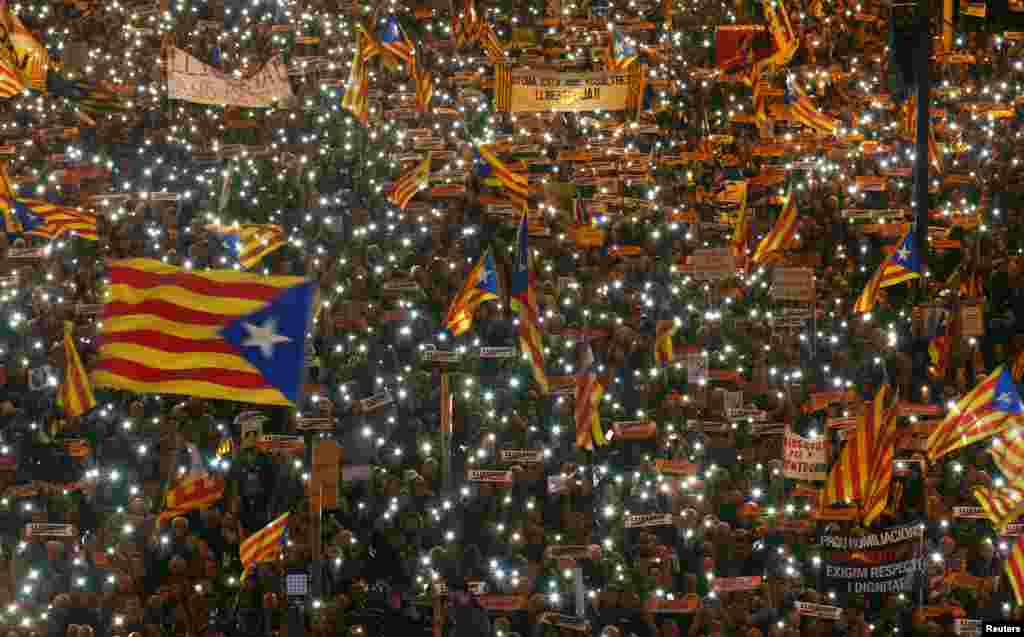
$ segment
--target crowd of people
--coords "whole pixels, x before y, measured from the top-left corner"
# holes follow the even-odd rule
[[[929,215],[915,215],[913,94],[897,59],[907,32],[896,7],[828,0],[730,3],[697,0],[425,3],[176,1],[157,3],[25,0],[0,6],[43,44],[73,90],[50,83],[0,100],[0,202],[7,230],[0,238],[0,620],[6,635],[65,637],[315,634],[360,637],[411,632],[470,637],[600,634],[610,637],[754,637],[981,634],[978,622],[1024,621],[1009,564],[1021,525],[996,523],[975,492],[1019,486],[993,459],[987,437],[933,457],[927,440],[960,399],[1001,368],[1019,382],[1024,368],[1024,294],[1020,148],[1024,33],[1014,31],[1014,10],[969,3],[933,20]],[[94,406],[75,416],[67,403],[70,342],[87,372],[98,368],[112,261],[148,258],[195,272],[228,269],[305,277],[318,283],[302,393],[292,407],[118,389],[94,384]],[[628,107],[516,113],[499,107],[496,57],[545,77],[610,70],[630,79]],[[882,387],[898,397],[897,442],[880,508],[865,521],[864,503],[823,500]],[[190,103],[167,94],[176,50],[237,79],[282,60],[294,99],[267,109]],[[16,224],[22,199],[90,210],[92,226],[44,236]],[[281,243],[248,266],[221,229],[235,223],[277,225]],[[457,334],[449,312],[478,264],[502,281]],[[290,512],[272,558],[244,565],[241,546]],[[921,276],[868,293],[879,268],[904,258],[910,245]],[[170,501],[193,484],[222,486],[203,506],[177,511]],[[533,342],[514,288],[525,262],[535,309]],[[429,176],[401,203],[393,195],[425,157]],[[759,46],[789,53],[769,69],[758,67]],[[361,66],[370,65],[361,108],[350,98]],[[600,390],[581,420],[583,377]],[[839,545],[875,535],[878,546],[844,552]],[[333,443],[341,454],[320,465],[316,449]],[[295,573],[310,577],[306,593],[287,589]],[[1012,433],[1021,410],[1000,421]]]

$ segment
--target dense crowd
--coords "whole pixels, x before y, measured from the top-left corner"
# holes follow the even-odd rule
[[[1017,486],[992,463],[989,440],[928,459],[928,426],[1002,364],[1020,381],[1024,366],[1024,296],[1020,140],[1024,37],[996,18],[960,10],[949,46],[935,38],[931,115],[940,155],[932,168],[924,278],[881,290],[868,313],[853,308],[881,262],[897,249],[911,222],[914,143],[904,122],[910,90],[896,78],[896,10],[871,3],[790,0],[785,6],[798,45],[785,71],[768,77],[766,122],[740,72],[715,67],[726,45],[720,27],[766,24],[763,6],[753,2],[506,2],[466,4],[489,22],[516,65],[588,71],[603,66],[604,43],[588,35],[627,25],[647,80],[637,112],[503,113],[494,109],[493,61],[480,41],[455,47],[450,6],[322,2],[178,2],[155,5],[46,0],[6,4],[71,76],[131,88],[122,108],[87,108],[76,99],[31,93],[0,101],[0,161],[16,195],[96,210],[96,239],[15,232],[0,233],[0,621],[7,636],[268,635],[295,631],[361,637],[412,631],[469,637],[600,634],[610,637],[754,637],[979,634],[965,620],[1024,621],[1005,564],[1022,526],[997,531],[978,506],[974,488]],[[320,292],[307,346],[305,387],[294,408],[93,387],[96,407],[72,417],[60,400],[67,373],[65,323],[86,371],[95,369],[112,260],[150,258],[195,271],[240,268],[237,250],[210,226],[235,223],[278,223],[288,239],[249,271],[314,279]],[[790,434],[827,442],[829,473],[853,424],[884,385],[906,405],[886,509],[867,526],[852,508],[820,507],[820,482],[787,479],[784,458]],[[457,336],[445,325],[450,306],[485,252],[503,280],[515,266],[520,216],[504,210],[506,185],[476,151],[481,142],[504,144],[503,162],[529,175],[529,245],[548,389],[521,350],[519,320],[507,289],[475,309],[471,328]],[[165,58],[173,45],[227,72],[251,73],[277,53],[285,57],[296,102],[272,109],[205,106],[167,98]],[[432,107],[416,113],[408,66],[381,53],[370,74],[368,124],[341,106],[362,23],[371,31],[394,15],[432,78]],[[862,537],[891,527],[924,530],[887,541],[867,565],[913,559],[916,570],[892,588],[837,589],[837,560],[822,537]],[[597,411],[608,444],[581,449],[573,388],[587,347],[604,394]],[[240,544],[290,510],[279,556],[243,572]],[[800,214],[795,233],[775,263],[752,263],[755,249],[790,201]],[[168,492],[199,478],[224,482],[223,494],[200,509],[166,515]],[[432,152],[432,184],[402,210],[386,199],[388,187]],[[773,270],[784,265],[814,270],[811,302],[780,298]],[[795,83],[836,127],[830,135],[784,115]],[[337,497],[315,497],[313,447],[332,440],[342,449],[325,483]],[[304,598],[286,594],[288,573],[309,573],[314,589]],[[708,249],[727,261],[725,274],[709,275]],[[744,181],[741,211],[723,192]],[[584,241],[580,227],[601,229],[600,246]]]

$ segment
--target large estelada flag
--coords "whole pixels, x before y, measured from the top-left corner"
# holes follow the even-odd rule
[[[95,385],[146,393],[178,394],[261,404],[293,405],[301,387],[305,355],[304,346],[314,298],[314,284],[300,277],[266,276],[234,271],[192,272],[148,258],[111,261],[109,293],[104,308],[98,360],[94,373]]]

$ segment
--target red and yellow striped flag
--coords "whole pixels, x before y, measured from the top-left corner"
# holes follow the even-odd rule
[[[1008,483],[1012,485],[1019,485],[1024,486],[1024,435],[1013,429],[993,439],[989,452],[992,457],[993,461]]]
[[[483,23],[479,30],[479,40],[482,48],[487,55],[491,63],[500,63],[505,61],[505,52],[492,26],[488,23]]]
[[[358,35],[356,48],[345,93],[342,99],[342,108],[349,111],[360,122],[365,125],[369,120],[369,93],[368,89],[369,77],[369,70],[365,62],[373,55],[379,52],[379,46],[375,44],[372,38],[366,34],[365,30],[360,26],[361,30]]]
[[[455,44],[457,50],[473,41],[478,37],[483,24],[482,20],[478,14],[475,5],[475,0],[465,0],[462,15],[452,15],[453,22],[452,29],[455,36]]]
[[[400,209],[404,210],[410,200],[420,191],[429,187],[431,158],[429,152],[421,163],[401,177],[394,185],[388,196],[389,201]]]
[[[670,319],[668,320],[659,320],[656,325],[655,354],[656,362],[659,367],[668,364],[675,360],[673,342],[673,336],[678,328],[675,320]]]
[[[271,561],[279,558],[282,552],[283,538],[287,525],[290,513],[285,513],[272,521],[264,527],[241,542],[239,549],[240,560],[244,568],[244,573],[248,573],[255,564],[262,562]]]
[[[108,294],[104,308],[98,360],[93,376],[94,385],[145,393],[176,394],[235,401],[291,406],[298,390],[304,336],[312,299],[312,285],[301,277],[267,276],[234,271],[191,272],[150,258],[110,261]]]
[[[1013,588],[1018,605],[1024,604],[1024,535],[1022,535],[1016,541],[1010,554],[1006,559],[1004,567]]]
[[[881,289],[902,283],[912,279],[919,278],[921,268],[915,240],[912,231],[908,231],[895,252],[886,258],[866,285],[854,306],[854,311],[860,313],[868,312],[873,308],[877,300],[878,293]]]
[[[229,226],[218,224],[207,224],[206,229],[222,238],[232,249],[241,265],[249,270],[258,264],[265,257],[287,244],[282,227],[276,224],[245,224]]]
[[[69,321],[64,321],[64,354],[65,362],[64,379],[59,391],[62,407],[67,415],[78,417],[86,413],[96,405],[90,380],[74,345],[73,323]]]
[[[746,245],[749,239],[750,231],[749,227],[750,223],[747,211],[747,185],[745,181],[736,183],[735,187],[739,188],[739,202],[736,225],[731,242],[732,251],[738,265],[742,266],[746,258]]]
[[[916,96],[911,96],[904,105],[904,133],[912,142],[916,141],[917,129],[917,119]],[[939,175],[944,173],[944,164],[942,155],[939,150],[934,133],[934,127],[929,126],[928,135],[928,145],[929,161]]]
[[[515,257],[509,283],[510,301],[513,309],[518,315],[518,328],[521,351],[528,355],[534,378],[542,393],[547,394],[549,386],[545,366],[545,358],[539,312],[537,303],[528,242],[529,229],[527,213],[523,212],[517,234]]]
[[[471,271],[458,295],[453,299],[445,321],[445,326],[456,336],[463,334],[472,326],[475,310],[484,302],[499,299],[498,276],[493,256],[488,250],[481,258]]]
[[[1014,522],[1024,514],[1024,495],[1019,490],[1011,488],[991,488],[984,486],[977,486],[972,491],[979,504],[986,514],[998,533],[1003,533],[1007,525]]]
[[[790,77],[787,84],[789,90],[787,95],[789,107],[788,112],[798,122],[821,134],[828,135],[834,135],[839,127],[839,122],[835,119],[821,111],[812,101],[798,80]]]
[[[60,237],[67,232],[85,239],[94,241],[98,239],[97,228],[97,220],[95,214],[80,209],[57,205],[44,200],[30,199],[16,199],[13,204],[16,210],[21,210],[20,216],[25,234],[37,236],[52,240]]]
[[[10,178],[7,169],[8,165],[6,161],[0,163],[0,199],[8,199],[12,200],[17,197],[17,193],[13,183]],[[0,70],[0,74],[2,74],[2,70]]]
[[[933,462],[944,455],[997,434],[1001,434],[1011,427],[1020,424],[1024,406],[1009,370],[1002,364],[954,406],[928,439],[927,450],[929,460]]]
[[[599,406],[603,396],[603,387],[598,378],[594,356],[589,341],[580,344],[581,351],[574,395],[575,404],[576,446],[583,449],[592,450],[595,442],[599,446],[606,446],[607,442],[600,419]]]
[[[528,199],[529,191],[528,178],[524,175],[513,171],[497,157],[492,146],[480,146],[479,151],[480,156],[490,165],[493,175],[511,195],[524,201]]]
[[[862,525],[869,526],[885,511],[892,491],[893,471],[896,443],[900,435],[896,422],[898,414],[898,397],[888,409],[883,407],[882,420],[876,447],[868,460],[870,469],[868,486],[869,490],[862,507]]]
[[[161,520],[169,519],[197,509],[205,509],[221,499],[224,495],[225,485],[223,479],[204,476],[189,477],[179,485],[168,490],[166,496],[165,509],[159,516]]]
[[[421,71],[417,65],[413,71],[415,86],[416,107],[418,112],[425,113],[429,110],[432,99],[434,87],[432,74],[426,71]]]
[[[753,258],[754,264],[761,264],[780,257],[791,244],[796,234],[798,216],[795,194],[790,190],[784,207],[770,232],[757,246]]]
[[[846,443],[831,470],[825,485],[821,492],[823,506],[856,503],[863,507],[868,504],[872,491],[871,485],[872,473],[879,471],[876,461],[876,453],[887,429],[888,416],[886,406],[889,390],[888,386],[882,386],[872,401],[865,404],[863,412],[859,415],[857,425],[853,433]]]

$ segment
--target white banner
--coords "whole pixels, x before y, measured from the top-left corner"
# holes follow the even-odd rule
[[[171,47],[169,56],[168,87],[169,97],[199,104],[218,105],[230,105],[254,108],[275,106],[275,102],[290,100],[293,96],[286,69],[279,57],[273,58],[253,76],[245,79],[233,78],[215,68],[204,63],[176,47]]]
[[[827,476],[828,449],[826,437],[820,436],[814,439],[806,438],[794,433],[787,427],[784,443],[784,465],[783,474],[785,478],[806,481],[826,480]]]

